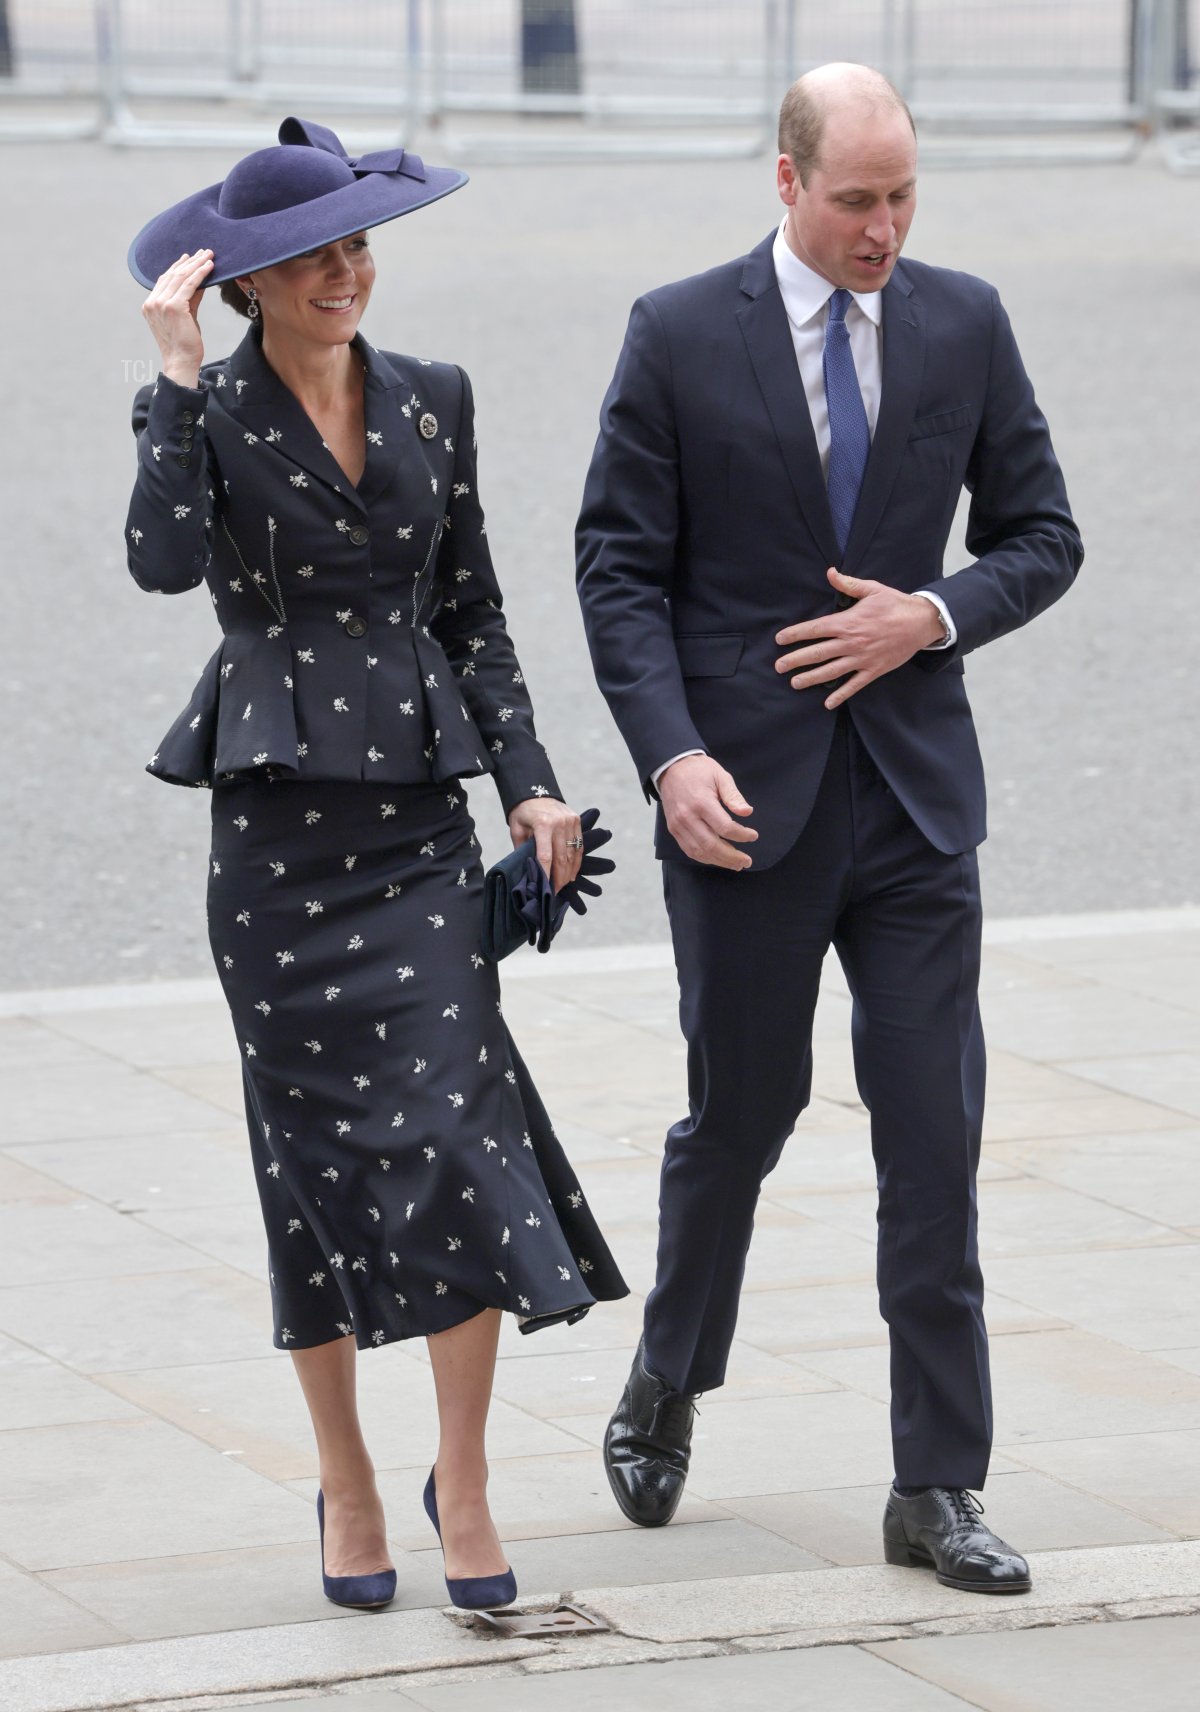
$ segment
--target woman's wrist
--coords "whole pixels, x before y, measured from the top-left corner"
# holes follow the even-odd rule
[[[199,364],[178,358],[165,359],[162,365],[163,374],[178,385],[196,391],[199,386]]]

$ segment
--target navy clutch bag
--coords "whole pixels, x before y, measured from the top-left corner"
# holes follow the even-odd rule
[[[491,867],[485,875],[481,950],[490,961],[497,962],[523,945],[536,945],[539,952],[547,952],[569,909],[586,914],[585,894],[592,897],[602,894],[594,876],[613,872],[616,863],[593,853],[612,838],[611,832],[597,825],[599,811],[593,807],[580,816],[584,851],[579,875],[556,893],[537,858],[534,840],[526,841]]]

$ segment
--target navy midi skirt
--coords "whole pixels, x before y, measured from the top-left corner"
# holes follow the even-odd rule
[[[266,1230],[275,1347],[304,1348],[352,1334],[359,1349],[448,1329],[490,1306],[513,1312],[525,1330],[579,1316],[596,1302],[629,1293],[503,1021],[497,969],[479,954],[483,877],[473,822],[455,785],[378,786],[366,783],[260,779],[214,785],[208,903],[209,938],[240,1046],[251,1151]]]

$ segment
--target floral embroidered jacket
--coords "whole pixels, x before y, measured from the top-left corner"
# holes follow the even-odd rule
[[[357,486],[351,485],[306,412],[263,357],[261,327],[255,325],[229,358],[204,365],[194,390],[161,375],[135,395],[132,424],[138,439],[138,471],[125,530],[129,570],[143,589],[175,594],[207,582],[223,636],[185,708],[166,734],[147,770],[170,783],[195,786],[254,775],[419,784],[494,772],[505,812],[532,795],[562,796],[534,727],[531,705],[507,630],[477,490],[472,393],[460,368],[377,351],[358,334],[353,342],[365,365],[366,466]]]

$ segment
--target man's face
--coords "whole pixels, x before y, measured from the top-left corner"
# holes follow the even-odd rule
[[[779,193],[788,208],[787,235],[790,245],[805,263],[836,286],[859,292],[879,291],[888,281],[908,233],[916,205],[916,141],[904,113],[835,111],[827,118],[818,165],[811,169],[807,186],[802,185],[788,155],[780,156],[778,171]]]

